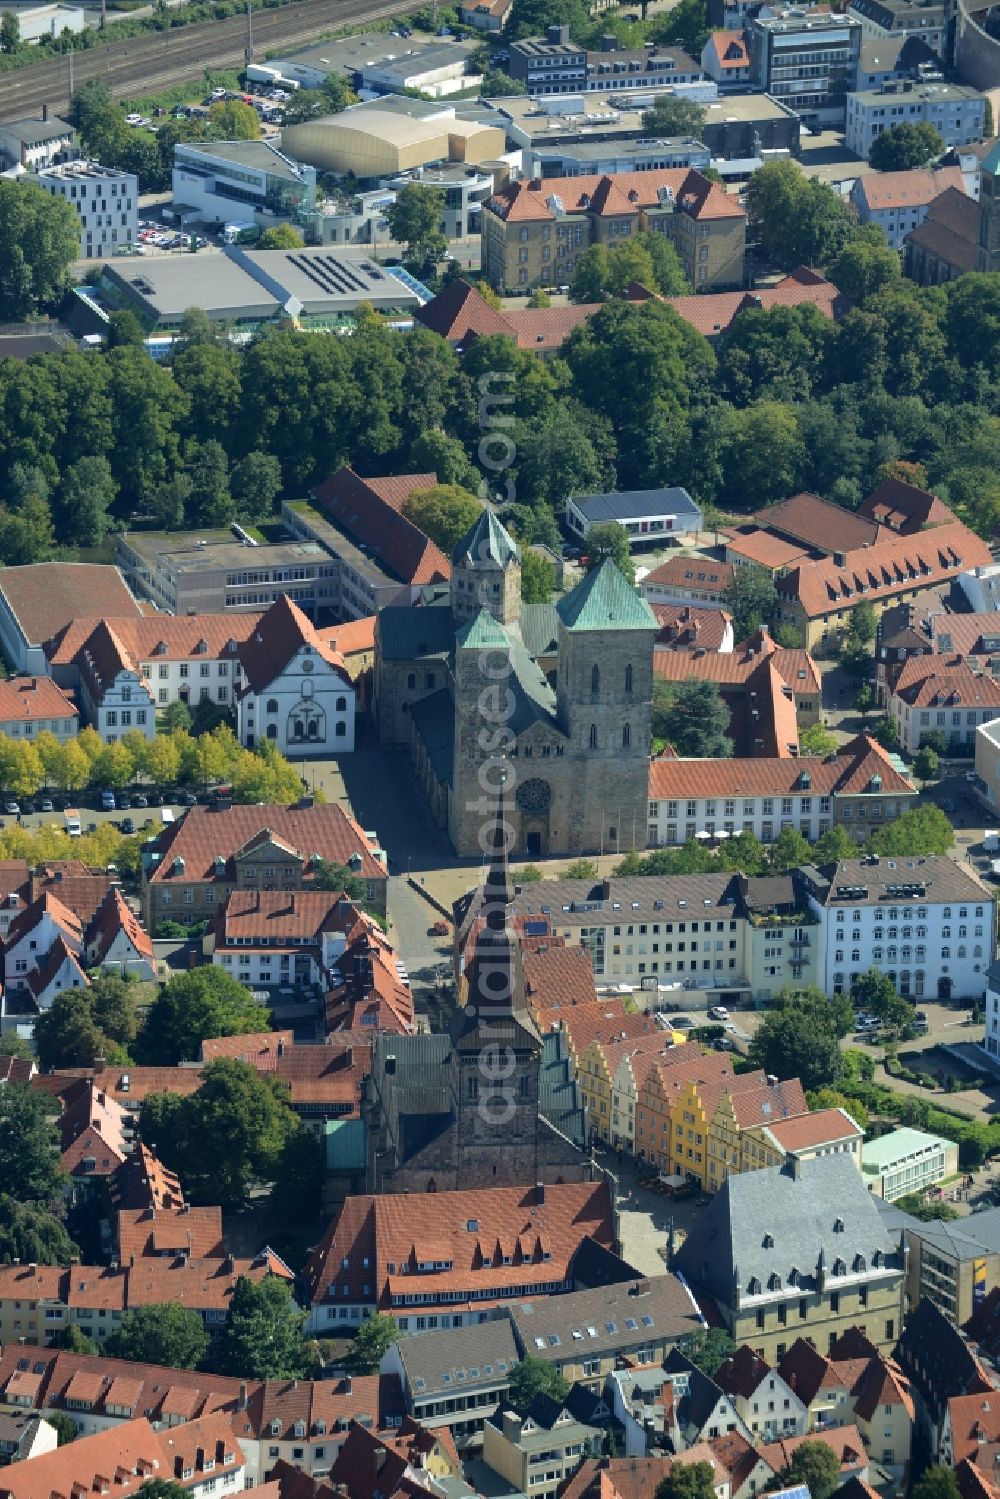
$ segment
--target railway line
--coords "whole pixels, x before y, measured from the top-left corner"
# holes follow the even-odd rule
[[[95,77],[105,80],[115,98],[150,93],[201,77],[206,67],[225,68],[244,64],[247,20],[242,15],[218,21],[206,22],[162,32],[153,32],[73,54],[73,88]],[[290,50],[350,23],[362,23],[395,16],[413,7],[404,0],[300,0],[275,10],[254,11],[253,38],[256,55],[277,46]],[[70,92],[70,57],[63,56],[0,75],[0,122],[37,115],[44,103],[57,113],[68,106]]]

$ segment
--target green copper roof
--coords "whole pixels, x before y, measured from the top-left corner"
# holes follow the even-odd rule
[[[452,555],[452,563],[488,563],[501,566],[520,561],[520,549],[502,524],[491,510],[484,508],[476,522],[457,545]]]
[[[657,630],[657,622],[647,602],[638,595],[609,556],[599,566],[585,576],[583,580],[557,604],[557,611],[566,629],[582,631],[611,630]]]
[[[1000,175],[1000,140],[992,148],[983,160],[981,164],[981,171],[990,173],[992,176]]]
[[[457,633],[457,646],[462,649],[478,649],[509,648],[510,641],[503,628],[491,614],[481,608],[475,618],[460,628]]]

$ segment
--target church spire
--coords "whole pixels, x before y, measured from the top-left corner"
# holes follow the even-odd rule
[[[496,818],[492,831],[490,862],[485,882],[483,907],[485,914],[487,927],[490,931],[503,932],[507,929],[507,923],[514,896],[508,861],[509,841],[505,812],[504,789],[508,774],[506,762],[501,762],[500,779]]]

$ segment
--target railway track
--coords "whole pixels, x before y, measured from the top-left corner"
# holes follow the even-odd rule
[[[108,84],[114,97],[150,93],[201,77],[206,67],[225,68],[244,64],[246,33],[246,17],[238,16],[219,21],[202,23],[165,32],[154,32],[73,54],[73,86],[77,88],[89,79],[101,78]],[[256,11],[253,18],[254,51],[258,56],[276,45],[289,50],[352,22],[364,22],[392,17],[413,7],[404,0],[301,0],[280,9]],[[69,58],[64,56],[0,75],[0,122],[39,114],[44,103],[57,113],[67,107],[70,93]]]

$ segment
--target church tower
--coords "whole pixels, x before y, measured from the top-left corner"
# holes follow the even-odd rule
[[[464,622],[475,618],[482,608],[503,625],[515,623],[519,618],[521,603],[521,550],[492,511],[484,508],[474,525],[458,544],[452,554],[451,605],[456,622]]]
[[[1000,145],[995,145],[981,163],[979,215],[979,271],[1000,271]]]
[[[558,634],[557,718],[570,743],[565,753],[572,757],[574,792],[568,846],[574,852],[622,852],[646,847],[654,640],[659,626],[648,604],[635,590],[608,556],[557,604]]]
[[[503,788],[501,784],[480,914],[485,924],[477,936],[467,971],[468,986],[465,1007],[454,1016],[450,1029],[452,1090],[455,1115],[455,1188],[535,1184],[538,1179],[539,1087],[541,1040],[526,1004],[520,942],[510,923],[514,894],[508,863],[508,841]]]

